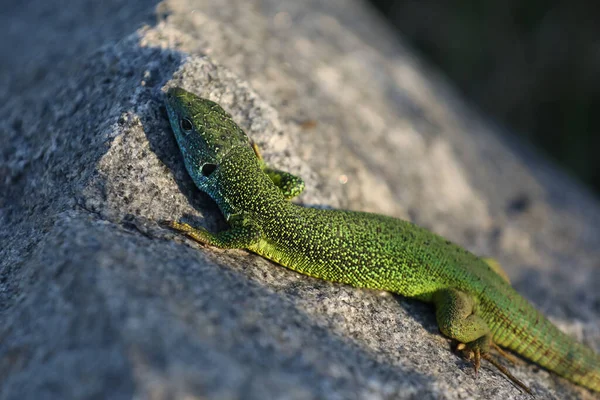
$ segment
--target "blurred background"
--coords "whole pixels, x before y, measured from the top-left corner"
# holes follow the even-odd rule
[[[474,1],[440,0],[369,0],[425,58],[439,67],[473,104],[497,122],[537,147],[590,187],[596,195],[600,194],[600,35],[600,3],[571,1],[505,0]]]
[[[550,0],[490,0],[486,1],[456,0],[365,0],[370,2],[422,56],[442,70],[474,105],[497,122],[537,147],[600,195],[600,111],[600,3]],[[94,49],[109,40],[119,38],[145,23],[153,23],[155,16],[152,11],[159,0],[138,0],[126,7],[126,0],[85,1],[77,0],[56,0],[45,2],[26,0],[2,0],[0,15],[0,54],[8,55],[0,61],[0,97],[27,85],[48,78],[46,64],[66,74],[72,58],[81,58],[87,49]],[[37,25],[41,17],[46,19],[44,26]],[[81,14],[88,16],[83,24],[79,18]],[[65,46],[55,46],[56,41],[65,42]],[[32,25],[38,30],[32,34]]]

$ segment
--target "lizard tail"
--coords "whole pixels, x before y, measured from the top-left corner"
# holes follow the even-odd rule
[[[578,342],[558,329],[540,313],[522,299],[523,303],[516,309],[520,312],[516,315],[511,315],[512,323],[510,328],[494,334],[494,342],[517,353],[543,367],[575,383],[600,393],[600,355],[596,354],[592,349]],[[512,334],[507,334],[510,330]]]

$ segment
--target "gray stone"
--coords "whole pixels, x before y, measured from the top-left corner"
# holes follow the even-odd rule
[[[267,161],[306,178],[307,190],[298,200],[302,204],[370,211],[408,218],[471,249],[501,260],[516,288],[564,330],[600,351],[600,205],[581,186],[510,135],[480,116],[449,85],[394,36],[368,7],[354,0],[265,0],[85,2],[72,0],[50,7],[43,1],[6,6],[2,17],[4,61],[0,70],[0,244],[0,399],[172,399],[262,399],[529,398],[487,364],[476,377],[470,365],[451,352],[449,342],[439,334],[431,306],[389,295],[324,282],[296,274],[248,252],[205,248],[160,227],[156,221],[182,218],[216,230],[225,225],[212,200],[197,191],[185,170],[162,106],[162,87],[176,84],[221,103],[260,146]],[[592,395],[528,362],[509,367],[542,398],[588,398]]]

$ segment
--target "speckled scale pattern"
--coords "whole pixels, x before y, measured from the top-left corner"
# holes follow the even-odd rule
[[[219,149],[230,149],[240,145],[247,145],[249,141],[247,137],[240,127],[236,124],[228,113],[218,104],[207,99],[206,101],[201,103],[193,102],[188,103],[190,107],[191,120],[194,121],[193,126],[197,134],[201,136],[207,147],[207,152],[213,152],[220,155]]]
[[[438,321],[454,324],[465,332],[483,332],[482,340],[466,343],[474,349],[487,353],[489,341],[510,349],[538,364],[588,388],[600,391],[600,356],[561,332],[521,296],[482,259],[441,237],[409,222],[385,216],[360,212],[306,208],[290,203],[286,194],[300,192],[304,186],[300,179],[280,179],[276,169],[266,173],[263,161],[244,133],[220,106],[178,88],[169,90],[167,100],[170,120],[189,173],[197,186],[213,198],[232,226],[217,242],[214,235],[200,228],[187,227],[198,241],[231,248],[246,242],[246,248],[295,271],[314,277],[361,287],[384,290],[434,303],[438,309]],[[460,310],[460,304],[435,303],[440,298],[453,299],[453,293],[459,293],[473,304],[474,309]],[[466,328],[461,324],[470,313],[478,316],[478,320]],[[181,119],[189,119],[193,126],[192,132],[183,132],[181,126]],[[208,175],[203,168],[207,164],[215,164],[217,168]],[[293,181],[303,185],[295,190]],[[443,292],[450,296],[435,296]]]

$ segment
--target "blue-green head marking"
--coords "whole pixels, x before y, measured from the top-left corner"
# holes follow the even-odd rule
[[[233,148],[242,146],[249,147],[250,142],[247,136],[226,111],[213,101],[201,98],[181,88],[174,87],[167,90],[165,102],[171,126],[184,159],[186,169],[198,187],[203,190],[209,192],[214,188],[214,174],[218,169],[221,162]]]

